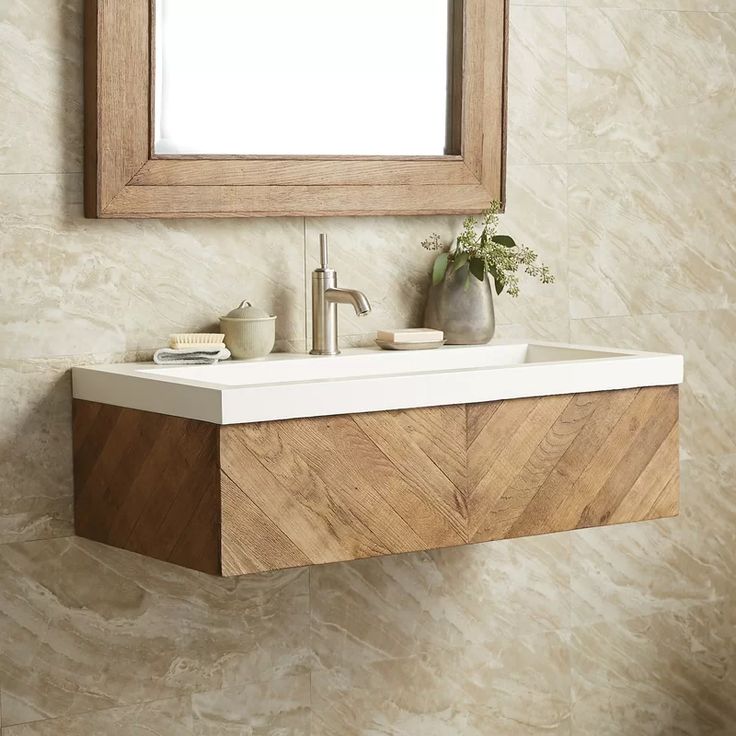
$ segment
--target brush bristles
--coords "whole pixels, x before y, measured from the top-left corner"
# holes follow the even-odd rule
[[[182,333],[180,334],[172,334],[169,339],[169,346],[173,349],[202,349],[225,348],[224,340],[225,335],[214,333]]]

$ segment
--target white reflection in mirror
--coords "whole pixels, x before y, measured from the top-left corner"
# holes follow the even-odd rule
[[[156,56],[155,153],[218,155],[400,155],[434,156],[446,153],[451,44],[448,0],[156,0]]]

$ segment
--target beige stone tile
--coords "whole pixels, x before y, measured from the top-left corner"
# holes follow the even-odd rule
[[[194,736],[310,736],[310,675],[302,675],[220,691],[192,695]]]
[[[685,456],[717,456],[736,452],[736,394],[733,389],[736,384],[736,357],[733,336],[736,332],[736,312],[729,310],[663,315],[651,315],[623,318],[573,320],[571,324],[571,339],[576,343],[604,345],[648,350],[682,353],[685,357],[685,382],[681,388],[680,432],[682,449]]]
[[[485,651],[500,639],[555,630],[570,625],[568,540],[563,534],[545,537],[502,542],[311,568],[312,643],[317,668],[348,667],[384,659],[409,657],[442,648],[458,651]]]
[[[548,6],[565,7],[567,4],[567,0],[510,0],[510,6],[539,6],[543,7]]]
[[[568,29],[569,158],[569,162],[716,161],[736,158],[733,141],[736,137],[736,122],[732,104],[736,88],[733,75],[736,62],[736,14],[722,14],[568,8]]]
[[[4,1],[0,7],[0,173],[69,172],[82,171],[82,0],[62,0],[50,3],[45,0]]]
[[[700,736],[716,734],[723,736],[732,733],[736,717],[736,682],[734,648],[734,600],[716,604],[691,608],[687,611],[665,612],[615,623],[608,622],[574,629],[572,633],[571,652],[573,690],[572,733],[576,736],[664,736]]]
[[[539,734],[569,735],[570,675],[567,643],[563,634],[552,633],[500,642],[495,646],[481,649],[469,648],[382,660],[347,668],[338,668],[312,674],[313,732],[316,736],[461,736],[487,736],[492,733],[507,736],[533,736]]]
[[[555,283],[547,285],[522,275],[519,298],[514,298],[505,293],[495,299],[497,324],[527,324],[538,322],[566,324],[569,316],[568,289],[567,177],[566,166],[510,166],[508,171],[506,212],[500,222],[499,233],[507,233],[539,254],[540,261],[548,265],[555,276]]]
[[[524,324],[509,324],[497,325],[494,340],[510,341],[539,340],[553,342],[564,342],[569,343],[570,339],[569,321],[559,321],[557,322],[531,322]]]
[[[4,302],[0,318],[0,358],[20,358],[153,349],[163,344],[170,333],[216,328],[219,316],[246,298],[278,314],[277,339],[303,339],[304,305],[303,278],[303,227],[301,219],[155,221],[83,220],[81,213],[81,178],[77,176],[0,176],[0,248],[4,254],[0,282]]]
[[[35,722],[3,728],[3,736],[178,736],[185,736],[193,734],[190,699],[186,697],[152,702],[131,706],[115,708],[56,719]]]
[[[517,6],[510,10],[508,86],[508,159],[510,164],[567,163],[567,73],[565,47],[566,17],[564,7],[547,7]]]
[[[3,692],[3,726],[45,718],[64,717],[93,710],[234,687],[305,672],[308,664],[308,572],[300,571],[222,580],[79,539],[68,539],[0,545],[0,642],[0,686]]]
[[[694,605],[716,602],[736,593],[736,455],[720,458],[686,461],[682,465],[681,515],[674,519],[579,531],[571,535],[571,563],[572,619],[574,624],[581,625],[607,620],[618,620],[668,611],[686,610]]]
[[[67,535],[73,532],[72,507],[71,390],[68,360],[52,361],[26,361],[0,362],[0,503],[0,543]]]
[[[571,167],[569,179],[570,280],[571,314],[575,318],[724,308],[736,303],[736,210],[733,206],[733,193],[736,188],[736,165],[725,163],[696,164],[659,163],[651,164],[589,165]]]

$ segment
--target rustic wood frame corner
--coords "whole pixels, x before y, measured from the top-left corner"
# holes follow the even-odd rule
[[[463,14],[462,102],[459,155],[436,157],[155,157],[152,144],[153,23],[156,0],[85,0],[85,215],[94,218],[132,218],[471,214],[481,212],[492,199],[505,201],[505,176],[508,19],[507,0],[464,0],[459,5]]]

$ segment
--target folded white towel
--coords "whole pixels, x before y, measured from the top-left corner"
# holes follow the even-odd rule
[[[226,348],[220,348],[216,347],[212,349],[193,349],[182,348],[178,349],[164,348],[157,350],[154,355],[153,359],[156,364],[163,365],[187,365],[204,364],[209,365],[216,364],[218,361],[230,359],[231,355],[230,351]]]

